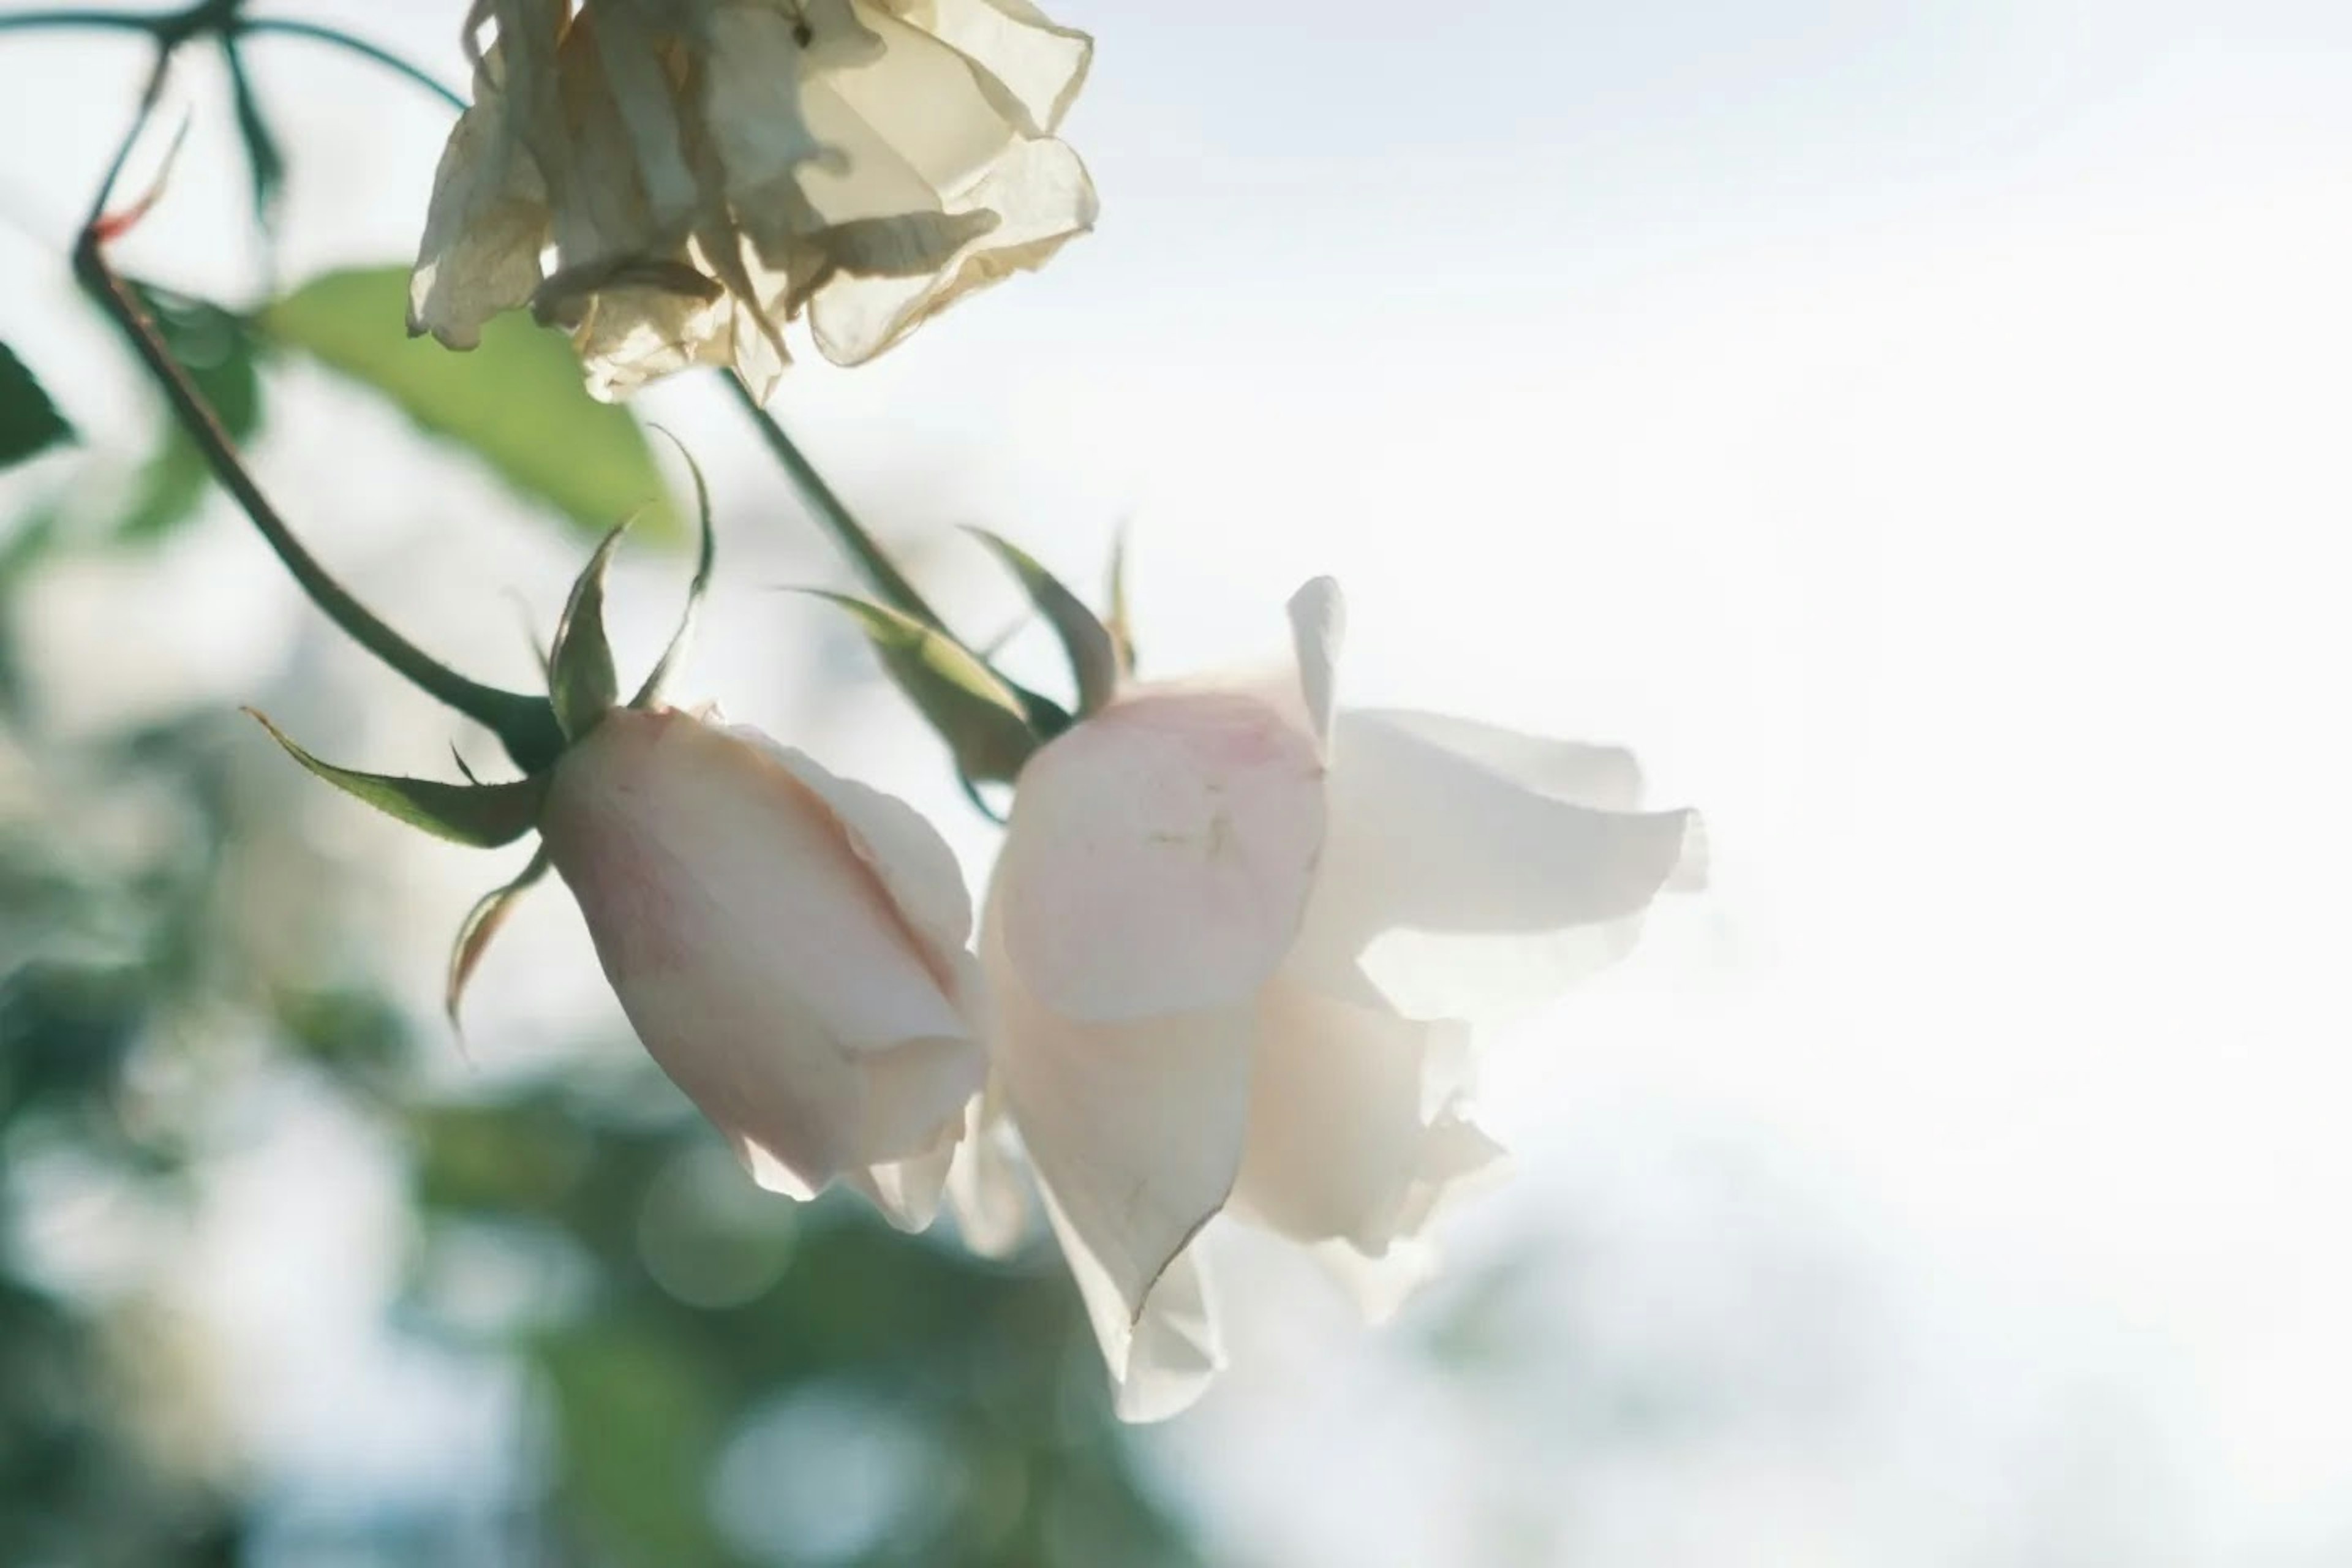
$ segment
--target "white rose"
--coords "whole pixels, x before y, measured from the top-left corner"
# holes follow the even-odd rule
[[[969,1102],[985,1079],[983,1047],[969,1016],[980,988],[969,952],[972,910],[957,863],[935,830],[904,803],[833,774],[751,729],[716,726],[680,711],[614,709],[556,765],[541,826],[549,858],[578,900],[605,972],[646,1049],[732,1144],[761,1185],[805,1199],[838,1176],[868,1194],[898,1225],[919,1229],[931,1219]]]
[[[1700,880],[1700,835],[1694,813],[1634,811],[1638,774],[1623,752],[1538,741],[1437,715],[1332,710],[1330,677],[1340,608],[1336,586],[1320,579],[1293,599],[1296,676],[1136,687],[1041,750],[1023,772],[983,919],[981,953],[995,1010],[994,1091],[1026,1152],[1113,1373],[1122,1416],[1157,1420],[1192,1403],[1223,1359],[1196,1236],[1220,1212],[1307,1244],[1354,1284],[1370,1315],[1382,1316],[1431,1266],[1423,1234],[1441,1204],[1496,1165],[1502,1151],[1468,1121],[1466,1047],[1470,1027],[1542,1000],[1575,975],[1622,953],[1658,892]],[[983,1118],[956,1181],[978,1244],[1009,1239],[1004,1152]]]
[[[1083,81],[1092,49],[1087,36],[1053,25],[1024,0],[475,0],[467,43],[493,21],[496,40],[477,54],[473,104],[453,131],[441,162],[411,289],[411,330],[469,348],[490,316],[525,305],[572,334],[598,396],[621,396],[647,381],[697,364],[731,365],[763,399],[788,361],[781,329],[803,310],[819,350],[839,363],[869,360],[960,297],[1043,261],[1095,221],[1096,195],[1077,154],[1051,134]]]

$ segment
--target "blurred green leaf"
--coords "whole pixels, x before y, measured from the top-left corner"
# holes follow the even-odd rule
[[[422,1108],[412,1117],[412,1142],[416,1152],[416,1199],[425,1209],[491,1216],[537,1216],[557,1208],[573,1191],[595,1153],[591,1137],[566,1107],[550,1100],[516,1104],[449,1104]]]
[[[642,508],[641,525],[667,542],[683,540],[683,521],[659,475],[643,428],[625,408],[598,403],[585,393],[577,362],[565,337],[511,312],[488,322],[478,349],[460,353],[405,333],[409,269],[394,267],[339,271],[318,278],[262,310],[257,327],[269,340],[302,350],[325,365],[383,395],[425,430],[469,447],[518,489],[551,507],[583,530],[599,537],[619,519]]]
[[[688,1345],[677,1339],[614,1322],[599,1322],[559,1333],[540,1343],[538,1356],[553,1389],[558,1438],[565,1458],[562,1489],[566,1506],[591,1518],[604,1544],[621,1549],[611,1561],[647,1568],[706,1568],[736,1563],[713,1527],[704,1498],[723,1432],[721,1403]]]
[[[231,440],[244,442],[259,426],[262,411],[256,340],[246,320],[218,306],[133,281],[130,287],[154,324],[159,337],[209,405]],[[158,539],[192,516],[212,480],[209,464],[193,441],[170,416],[161,447],[144,468],[133,502],[117,527],[119,537],[140,542]]]
[[[61,442],[72,439],[73,432],[32,374],[5,343],[0,343],[0,468],[26,460]]]

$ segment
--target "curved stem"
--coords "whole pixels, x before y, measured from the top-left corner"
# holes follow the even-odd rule
[[[299,19],[268,17],[239,18],[230,24],[228,30],[236,36],[272,35],[302,38],[341,48],[399,75],[461,112],[467,107],[467,99],[420,67],[375,44],[333,27]]]
[[[66,10],[0,14],[0,33],[21,31],[81,29],[134,31],[155,35],[169,18],[142,14]]]
[[[163,81],[171,49],[163,46],[130,132],[110,163],[73,251],[75,276],[125,336],[165,395],[175,416],[278,557],[313,603],[349,636],[429,695],[491,729],[520,768],[532,773],[549,764],[562,750],[562,740],[550,701],[483,685],[448,668],[418,649],[344,590],[304,548],[245,468],[233,440],[154,330],[138,301],[104,259],[103,246],[109,231],[105,209],[127,157],[152,114]]]
[[[787,434],[736,375],[724,377],[738,403],[749,413],[772,454],[777,458],[823,528],[849,558],[883,603],[937,629],[945,630],[938,616],[842,501]]]

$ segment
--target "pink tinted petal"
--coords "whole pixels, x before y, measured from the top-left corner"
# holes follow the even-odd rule
[[[1116,703],[1045,747],[1024,770],[994,884],[1008,955],[1041,1004],[1074,1019],[1134,1019],[1245,1004],[1279,964],[1297,931],[1324,833],[1323,769],[1313,742],[1272,705],[1249,696],[1216,691],[1146,689]]]
[[[1074,1276],[1114,1385],[1114,1409],[1119,1419],[1131,1424],[1153,1423],[1177,1415],[1199,1399],[1216,1373],[1227,1363],[1207,1271],[1195,1245],[1171,1260],[1142,1303],[1132,1307],[1056,1201],[1052,1187],[1040,1184],[1044,1205]]]
[[[825,803],[762,752],[679,713],[613,712],[558,765],[543,827],[551,859],[577,897],[608,976],[647,1050],[742,1153],[762,1184],[804,1195],[846,1170],[928,1153],[983,1078],[982,1052],[922,944]]]
[[[1240,1162],[1247,1118],[1255,1009],[1247,1005],[1119,1022],[1076,1021],[1055,1014],[1031,994],[991,925],[982,945],[997,1025],[991,1040],[1007,1103],[1041,1183],[1053,1187],[1066,1220],[1131,1313],[1139,1312],[1160,1273],[1224,1202]]]
[[[1431,1024],[1402,1018],[1377,1005],[1340,1001],[1281,978],[1268,990],[1253,1079],[1248,1139],[1232,1201],[1234,1212],[1303,1242],[1342,1239],[1370,1257],[1426,1226],[1441,1198],[1456,1184],[1475,1179],[1501,1156],[1501,1150],[1462,1119],[1459,1099],[1448,1091],[1465,1028],[1451,1021]]]
[[[785,746],[750,726],[726,726],[722,732],[766,754],[824,802],[846,833],[850,847],[876,876],[908,926],[936,956],[942,969],[955,969],[967,953],[974,925],[971,898],[957,858],[935,827],[904,801],[858,782],[839,777],[799,750]]]
[[[1328,849],[1294,959],[1302,979],[1335,986],[1358,966],[1391,1005],[1412,1017],[1496,1018],[1540,1004],[1580,975],[1622,955],[1639,932],[1639,917],[1661,890],[1688,883],[1703,852],[1695,813],[1624,813],[1581,806],[1525,786],[1491,765],[1441,744],[1394,716],[1349,711],[1338,721]]]

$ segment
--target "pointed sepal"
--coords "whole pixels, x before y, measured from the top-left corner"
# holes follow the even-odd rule
[[[1124,525],[1116,535],[1108,574],[1107,607],[1104,622],[1112,641],[1122,675],[1131,675],[1137,667],[1128,591],[1128,564],[1129,532]]]
[[[462,1031],[458,1015],[464,991],[489,944],[524,893],[545,875],[550,867],[549,854],[542,846],[516,879],[483,897],[466,915],[453,946],[445,996],[445,1008],[451,1026]]]
[[[667,647],[630,703],[633,709],[648,710],[660,703],[663,688],[687,647],[699,607],[709,590],[715,561],[715,543],[709,491],[703,472],[692,455],[674,435],[657,426],[653,427],[675,444],[693,479],[699,531],[698,561],[680,620]]]
[[[1011,782],[1040,742],[1018,695],[980,659],[950,637],[901,612],[881,605],[823,590],[803,590],[844,608],[856,618],[887,673],[948,744],[961,772],[973,782]]]
[[[58,444],[75,439],[74,432],[32,373],[5,343],[0,343],[0,469],[26,460]]]
[[[1077,695],[1079,717],[1092,714],[1109,701],[1117,689],[1121,671],[1116,643],[1108,628],[1077,596],[1028,553],[992,531],[975,528],[968,530],[1013,573],[1033,605],[1054,631],[1071,667]]]
[[[610,562],[633,519],[625,519],[607,533],[573,585],[549,654],[550,692],[559,723],[567,740],[577,742],[618,700],[617,676],[604,621],[604,585]]]
[[[294,742],[257,710],[247,710],[285,751],[312,774],[397,819],[451,842],[479,847],[497,847],[514,841],[536,826],[546,791],[544,776],[493,784],[456,784],[439,781],[362,773],[326,763]]]

